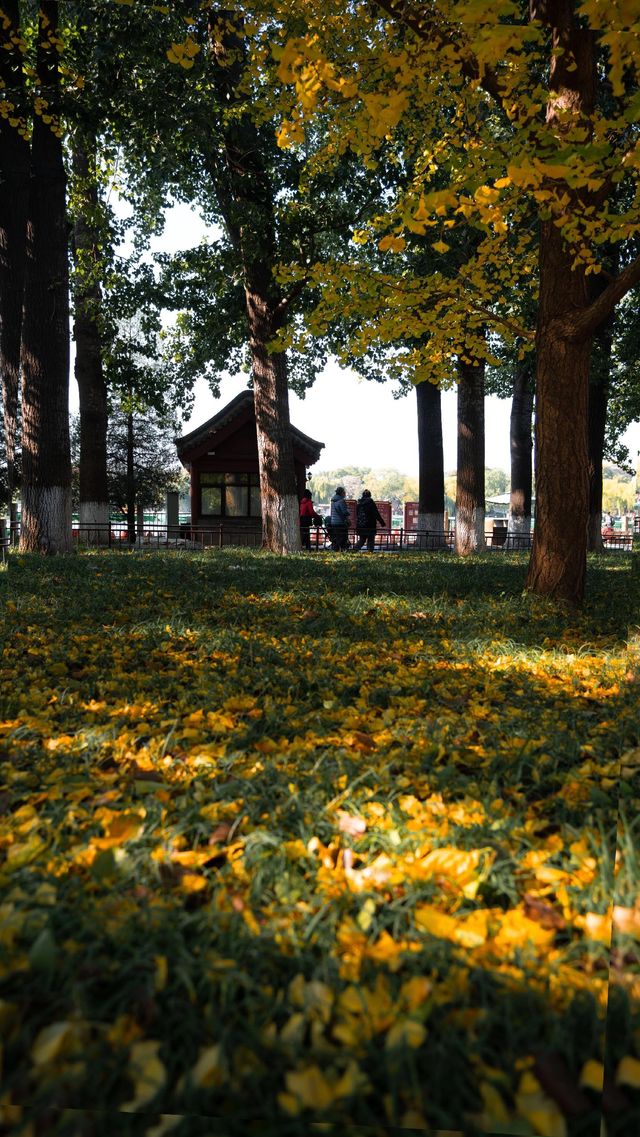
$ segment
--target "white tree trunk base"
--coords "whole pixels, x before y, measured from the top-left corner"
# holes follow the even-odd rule
[[[84,545],[109,545],[109,502],[87,501],[80,501],[79,506],[79,544]]]
[[[481,552],[485,550],[486,546],[484,531],[485,519],[485,509],[476,508],[473,512],[470,524],[466,524],[457,513],[456,520],[456,533],[455,550],[458,555],[467,555],[474,552]]]
[[[72,549],[71,520],[71,487],[24,485],[22,491],[22,509],[20,543],[20,552],[38,552],[46,554],[69,553]]]
[[[508,521],[508,534],[512,534],[516,535],[527,534],[531,533],[531,516],[525,516],[513,517],[509,514]]]
[[[417,519],[417,525],[418,535],[416,541],[417,548],[429,549],[445,547],[446,543],[444,528],[444,512],[435,512],[433,513],[419,513]]]

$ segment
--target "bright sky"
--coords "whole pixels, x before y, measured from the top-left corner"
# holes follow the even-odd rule
[[[351,465],[378,468],[395,468],[408,475],[418,476],[418,456],[416,399],[413,392],[398,400],[393,398],[391,386],[363,380],[330,364],[302,400],[290,391],[290,415],[293,425],[325,445],[315,470],[331,470]],[[485,411],[486,433],[486,465],[509,471],[509,401],[487,398]],[[247,386],[246,376],[223,378],[220,400],[214,399],[203,381],[198,385],[193,415],[185,426],[185,433],[203,423]],[[443,434],[445,471],[456,469],[456,393],[443,393]]]
[[[324,445],[316,470],[330,470],[352,465],[376,468],[395,468],[411,477],[418,474],[416,399],[412,392],[400,399],[393,398],[394,385],[369,382],[330,364],[318,378],[303,400],[290,392],[290,417],[294,425]],[[485,465],[490,468],[510,469],[509,440],[510,401],[488,396],[485,401]],[[175,205],[169,213],[163,237],[153,240],[152,247],[156,251],[172,252],[198,244],[207,231],[199,217],[187,205]],[[246,375],[222,378],[220,399],[214,399],[205,381],[197,382],[194,411],[183,427],[184,433],[202,424],[247,386]],[[457,445],[456,412],[456,392],[444,392],[442,400],[444,463],[446,473],[455,470]],[[631,427],[624,437],[634,460],[640,451],[640,423]],[[78,405],[77,388],[72,379],[71,409],[76,414]]]

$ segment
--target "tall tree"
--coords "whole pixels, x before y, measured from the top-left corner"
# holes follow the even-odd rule
[[[102,263],[97,162],[97,139],[93,133],[77,128],[72,138],[72,161],[74,180],[74,203],[73,248],[75,264],[74,310],[75,376],[78,386],[80,418],[79,495],[79,526],[103,527],[108,537],[109,505],[107,466],[108,391],[103,364],[104,339],[103,334],[102,293],[99,275]]]
[[[224,131],[224,169],[222,179],[212,146],[207,147],[206,159],[213,179],[218,188],[218,200],[229,234],[241,260],[253,380],[263,526],[263,545],[274,552],[289,552],[300,548],[299,516],[290,428],[286,353],[269,348],[284,323],[287,301],[273,276],[276,264],[275,195],[262,154],[263,147],[242,86],[245,52],[243,29],[230,11],[211,12],[208,19],[209,52],[220,103],[226,108]]]
[[[508,519],[508,533],[516,537],[531,532],[532,502],[532,432],[534,383],[532,373],[532,358],[530,355],[515,362],[513,373],[513,385],[510,421],[510,499]]]
[[[505,296],[509,263],[506,233],[526,230],[514,223],[532,210],[537,214],[539,303],[536,330],[536,526],[527,584],[533,592],[578,604],[584,595],[588,506],[587,391],[591,339],[621,297],[640,282],[640,257],[628,262],[594,301],[585,286],[589,275],[601,271],[597,248],[602,240],[627,241],[637,230],[638,176],[637,147],[633,129],[637,45],[625,6],[605,11],[599,0],[532,0],[528,14],[510,0],[499,0],[489,8],[456,0],[424,6],[409,0],[377,0],[377,5],[346,4],[333,19],[312,2],[304,6],[305,32],[290,37],[282,50],[280,77],[295,93],[289,116],[290,131],[300,135],[313,116],[333,112],[336,129],[331,145],[349,145],[370,156],[376,138],[412,123],[424,157],[421,174],[390,217],[389,248],[403,250],[405,230],[433,229],[436,249],[446,249],[449,228],[471,222],[487,234],[465,274],[476,303],[494,323],[498,299]],[[449,82],[458,91],[457,108],[448,121],[433,117],[443,98],[433,87]],[[630,205],[614,209],[613,189],[620,178],[631,183]],[[604,93],[614,93],[614,108],[604,107]],[[443,168],[449,175],[446,189],[440,188]]]
[[[441,389],[434,384],[425,381],[416,386],[419,475],[417,530],[422,531],[431,531],[437,535],[430,543],[439,542],[439,536],[444,530],[444,462],[441,399]]]
[[[484,441],[484,360],[466,358],[459,361],[458,403],[458,436],[456,502],[456,553],[464,556],[484,549],[485,488],[484,483],[485,448]]]
[[[21,32],[19,0],[3,0],[0,16],[0,139],[0,371],[5,442],[6,484],[7,506],[11,503],[14,494],[19,392],[21,326],[26,245],[26,215],[29,181],[29,149],[23,61],[24,40]]]
[[[66,198],[66,177],[63,159],[59,93],[58,48],[62,47],[58,24],[59,8],[57,0],[43,0],[39,15],[36,68],[37,90],[33,128],[27,223],[27,239],[21,357],[22,374],[23,444],[21,547],[23,551],[66,552],[71,550],[71,471],[68,410],[69,398],[69,297]]]

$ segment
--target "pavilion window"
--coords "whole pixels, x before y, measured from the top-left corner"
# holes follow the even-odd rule
[[[200,472],[200,515],[232,518],[257,517],[261,515],[258,473],[234,473]]]

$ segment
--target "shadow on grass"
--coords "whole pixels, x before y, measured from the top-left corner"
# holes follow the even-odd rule
[[[179,1123],[177,1137],[208,1132],[295,1134],[327,1116],[332,1133],[406,1131],[419,1116],[432,1129],[499,1132],[500,1108],[483,1121],[483,1083],[503,1098],[502,1132],[535,1133],[515,1104],[522,1073],[530,1060],[573,1137],[598,1137],[600,1097],[577,1085],[582,1064],[602,1053],[609,948],[601,941],[586,941],[549,888],[536,895],[535,855],[553,873],[587,872],[569,899],[569,910],[604,914],[612,894],[619,783],[610,765],[638,741],[637,710],[619,663],[634,592],[624,566],[592,565],[586,612],[572,614],[521,595],[525,562],[456,562],[441,557],[280,559],[235,551],[190,559],[116,555],[12,562],[7,663],[16,680],[4,696],[6,717],[22,723],[5,735],[7,833],[18,848],[26,833],[41,833],[45,848],[5,876],[8,961],[0,986],[6,1017],[5,1089],[35,1112],[36,1132],[77,1133],[78,1118],[59,1111],[84,1109],[81,1133],[103,1135],[111,1123],[107,1109],[132,1098],[131,1047],[155,1039],[165,1074],[153,1109],[199,1115]],[[516,939],[491,966],[469,946],[415,928],[415,908],[439,906],[461,920],[479,909],[529,911],[530,933],[553,930],[530,954],[525,938]],[[475,893],[459,893],[446,876],[412,874],[413,858],[425,843],[466,852],[490,849],[492,865]],[[312,1106],[293,1117],[278,1099],[290,1073],[317,1068],[326,1082],[306,1087],[311,1103],[347,1075],[351,1058],[364,1079],[325,1110]],[[110,809],[144,818],[144,835],[88,860],[84,852],[103,839]],[[180,853],[205,849],[217,824],[240,821],[237,860],[218,839],[195,873],[204,883],[191,893]],[[621,990],[612,1069],[635,1046],[628,1001]],[[175,1089],[203,1048],[222,1047],[201,1087]],[[608,1115],[608,1137],[625,1137],[638,1113],[632,1091]],[[348,849],[355,875],[385,855],[399,872],[351,885],[345,868]],[[385,1044],[391,1025],[406,1018],[425,1027],[417,1046]],[[60,1050],[45,1062],[36,1040],[53,1023],[69,1024]],[[367,820],[367,831],[352,840],[336,824],[338,805]],[[369,1026],[349,1003],[349,987],[370,993]],[[424,977],[430,989],[411,1007],[402,985]],[[150,1120],[119,1114],[122,1133],[148,1132]],[[540,1062],[550,1058],[563,1073],[548,1088]],[[560,965],[568,970],[564,995],[551,981]],[[406,945],[385,957],[380,944]],[[307,853],[315,838],[327,853]],[[55,888],[55,904],[38,890]]]

